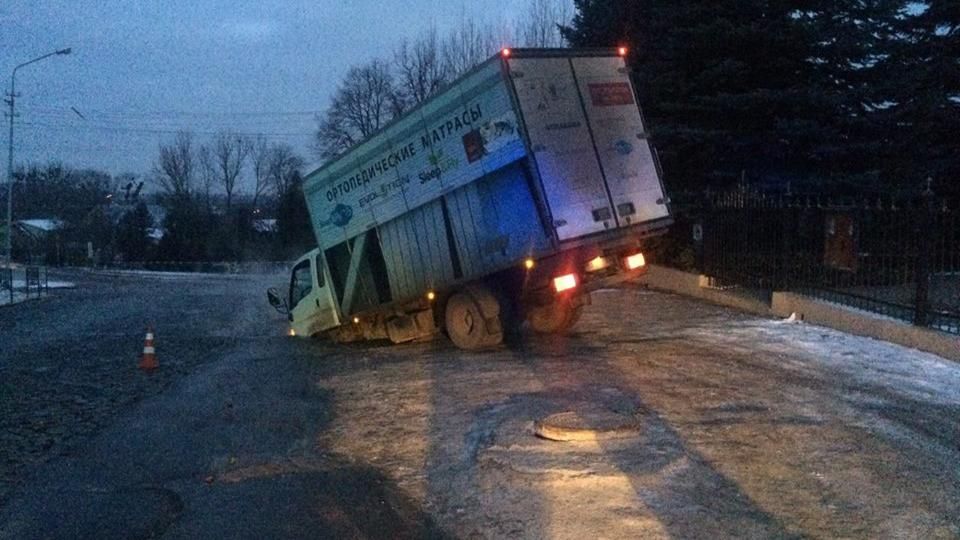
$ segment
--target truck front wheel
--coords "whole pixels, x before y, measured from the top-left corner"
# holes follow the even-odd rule
[[[542,306],[536,306],[529,309],[527,317],[531,327],[535,332],[545,334],[563,334],[570,330],[579,319],[584,305],[567,300],[559,300],[550,304]]]
[[[500,319],[499,303],[495,296],[487,289],[480,287],[475,287],[453,294],[447,301],[445,311],[445,326],[447,333],[451,340],[457,347],[467,350],[475,350],[493,347],[500,344],[503,340],[503,332]]]

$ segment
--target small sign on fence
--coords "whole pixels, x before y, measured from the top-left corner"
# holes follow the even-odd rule
[[[857,272],[858,262],[856,243],[856,226],[854,218],[848,214],[829,214],[825,218],[824,264],[831,268],[853,272]]]
[[[703,229],[702,224],[698,223],[694,223],[692,227],[692,237],[694,242],[701,242],[703,239]]]

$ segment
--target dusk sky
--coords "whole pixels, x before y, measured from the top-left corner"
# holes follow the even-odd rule
[[[0,5],[0,78],[4,94],[9,91],[11,70],[18,64],[59,48],[72,47],[73,55],[52,57],[17,71],[16,164],[43,163],[55,159],[75,168],[92,167],[114,173],[147,173],[156,157],[158,143],[180,129],[192,129],[200,140],[225,127],[290,143],[312,161],[307,145],[315,126],[314,113],[323,110],[346,68],[376,56],[386,56],[403,37],[413,37],[433,24],[443,36],[466,17],[487,23],[509,25],[524,13],[527,0],[501,0],[496,3],[454,0],[359,1],[301,0],[266,2],[249,1],[157,2],[9,0]],[[6,169],[7,119],[4,115],[2,133],[4,174]]]

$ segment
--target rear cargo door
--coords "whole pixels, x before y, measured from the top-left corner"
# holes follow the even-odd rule
[[[571,59],[587,118],[620,227],[669,216],[662,187],[627,69],[623,57],[579,57]]]
[[[592,145],[590,134],[569,60],[565,58],[511,58],[509,62],[511,75],[526,127],[531,147],[558,238],[564,240],[614,228],[617,224],[609,194],[606,189],[596,151]]]

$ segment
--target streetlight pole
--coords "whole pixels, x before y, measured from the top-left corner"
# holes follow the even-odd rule
[[[12,221],[12,206],[14,175],[13,168],[14,128],[16,91],[15,90],[15,79],[17,70],[28,65],[45,59],[55,55],[66,55],[71,53],[71,48],[65,48],[38,57],[18,65],[13,70],[11,78],[11,86],[8,100],[6,100],[9,105],[9,128],[8,151],[8,182],[7,205],[6,228],[6,262],[8,266],[12,263],[12,238],[13,234]]]

